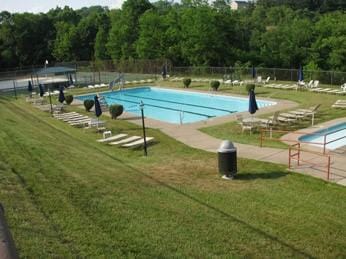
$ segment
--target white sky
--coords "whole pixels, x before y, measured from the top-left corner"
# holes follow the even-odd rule
[[[124,0],[72,0],[74,1],[68,0],[0,0],[0,11],[4,11],[4,10],[8,11],[12,13],[17,12],[30,12],[34,13],[45,12],[49,11],[49,10],[58,6],[63,7],[66,5],[75,9],[79,9],[83,7],[87,7],[95,5],[107,6],[111,9],[116,8],[120,8]]]

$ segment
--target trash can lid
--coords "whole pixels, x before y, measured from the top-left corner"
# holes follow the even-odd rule
[[[222,141],[222,142],[218,150],[218,152],[227,152],[236,151],[236,149],[232,142],[229,141],[229,140],[226,140]]]

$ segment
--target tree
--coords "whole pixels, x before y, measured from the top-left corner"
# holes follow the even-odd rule
[[[139,19],[142,14],[153,7],[148,0],[126,0],[122,6],[122,10],[118,13],[114,13],[115,16],[117,16],[117,20],[112,19],[112,21],[109,39],[107,46],[109,52],[114,59],[136,57],[136,52],[135,43],[138,38]]]

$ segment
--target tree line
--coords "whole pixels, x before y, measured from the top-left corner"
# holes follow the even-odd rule
[[[149,59],[167,58],[176,66],[233,66],[237,64],[284,68],[296,68],[301,64],[310,69],[346,71],[346,20],[344,0],[259,0],[245,9],[236,11],[230,10],[228,0],[216,0],[212,5],[206,0],[183,0],[179,3],[160,1],[151,4],[148,0],[126,0],[120,9],[110,10],[104,7],[96,6],[74,10],[68,7],[53,9],[46,13],[35,14],[29,13],[10,13],[5,11],[0,13],[0,69],[3,70],[10,67],[43,65],[45,60],[56,61],[104,60]]]

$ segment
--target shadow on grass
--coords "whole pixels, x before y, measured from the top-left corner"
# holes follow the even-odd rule
[[[283,177],[284,177],[289,173],[281,172],[270,172],[268,173],[240,173],[236,175],[235,179],[238,180],[254,180],[259,179],[272,180],[277,179]]]

